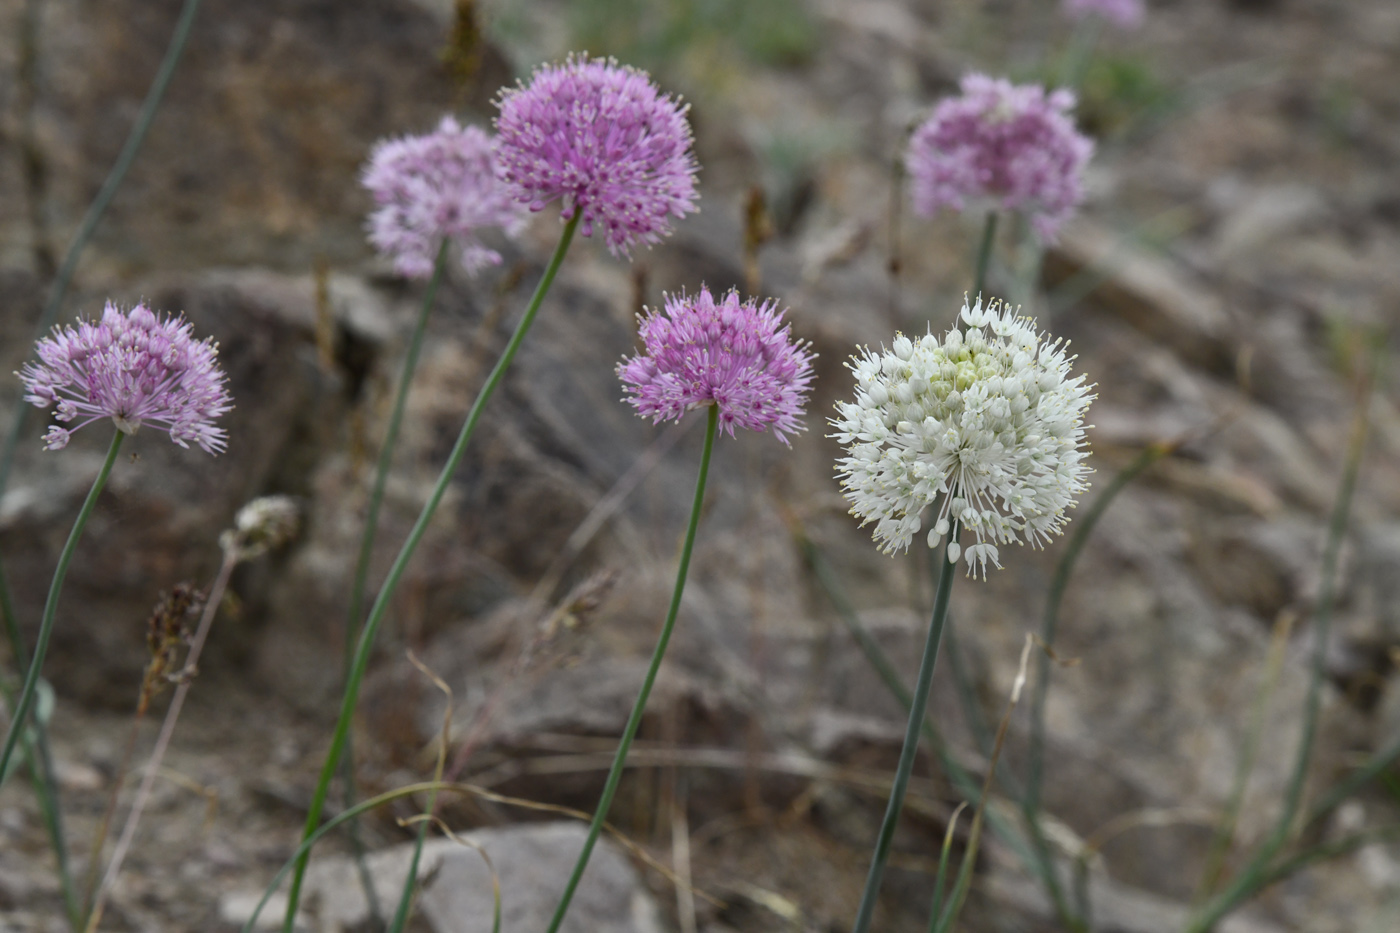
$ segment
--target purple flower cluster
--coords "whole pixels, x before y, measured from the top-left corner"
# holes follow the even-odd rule
[[[650,416],[654,422],[680,419],[686,411],[712,404],[719,408],[719,426],[733,436],[735,424],[757,432],[771,426],[777,438],[787,444],[786,434],[805,429],[800,422],[812,376],[813,355],[807,343],[794,340],[775,303],[742,302],[733,290],[718,302],[703,286],[697,296],[666,296],[664,314],[654,310],[639,319],[644,352],[620,362],[617,371],[632,404],[641,416]]]
[[[1080,19],[1092,15],[1097,15],[1122,30],[1130,30],[1138,28],[1145,18],[1145,0],[1063,0],[1063,9],[1066,15],[1074,19]]]
[[[501,261],[499,254],[483,246],[476,235],[483,227],[499,227],[514,236],[524,224],[524,212],[495,173],[495,146],[489,134],[474,126],[462,127],[448,115],[431,134],[380,141],[374,148],[362,179],[379,208],[369,217],[369,240],[378,251],[393,259],[395,271],[408,278],[429,278],[444,239],[458,244],[462,264],[469,274]]]
[[[1070,217],[1083,197],[1081,175],[1093,151],[1093,142],[1077,131],[1070,115],[1076,99],[1066,89],[1049,93],[1035,85],[1016,86],[1005,80],[972,73],[961,81],[961,96],[943,100],[913,135],[906,158],[916,210],[929,217],[945,206],[962,211],[970,201],[990,201],[995,207],[1025,213],[1042,240],[1052,240],[1061,224]]]
[[[225,450],[227,434],[212,422],[232,408],[225,375],[217,364],[217,345],[210,340],[195,341],[189,324],[180,317],[159,317],[141,303],[125,314],[109,301],[99,322],[81,322],[75,327],[55,327],[52,335],[35,345],[40,362],[26,364],[19,375],[26,389],[25,400],[41,408],[57,405],[56,420],[66,425],[83,416],[81,423],[67,427],[52,425],[45,437],[46,449],[57,450],[66,446],[73,432],[100,418],[110,417],[119,430],[132,435],[147,421],[166,429],[174,443],[186,448],[191,440],[213,455]]]
[[[659,92],[645,72],[606,61],[571,56],[564,64],[540,67],[528,85],[502,91],[496,123],[499,139],[498,159],[503,177],[514,186],[517,198],[538,211],[554,199],[562,199],[562,215],[566,220],[581,212],[581,232],[588,237],[596,226],[602,226],[611,253],[626,257],[635,243],[656,243],[669,232],[669,216],[681,217],[695,210],[697,165],[690,151],[692,138],[685,107]]]

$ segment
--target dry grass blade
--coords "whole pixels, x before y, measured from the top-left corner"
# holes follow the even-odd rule
[[[100,923],[104,903],[119,875],[124,859],[134,840],[137,827],[151,794],[155,778],[160,771],[186,698],[193,683],[193,676],[186,676],[180,681],[163,721],[157,740],[145,769],[145,773],[101,882],[93,896],[85,927],[86,933],[93,933]],[[238,547],[225,547],[223,559],[218,573],[208,592],[198,626],[186,656],[185,670],[191,673],[196,670],[201,653],[233,572],[241,557]],[[97,861],[101,858],[100,850],[91,856]]]
[[[1008,704],[998,728],[989,765],[973,820],[968,844],[951,899],[942,917],[936,915],[930,918],[930,933],[944,933],[952,928],[968,891],[979,845],[982,825],[995,775],[995,766],[1003,748],[1012,715],[1018,703],[1026,681],[1030,655],[1034,642],[1033,636],[1028,632],[1020,657],[1017,674],[1013,682]]]
[[[395,914],[388,928],[389,933],[400,933],[406,925],[411,914],[417,882],[418,870],[429,824],[434,822],[437,794],[435,790],[429,792],[428,801],[416,835],[414,848]],[[446,696],[446,700],[436,757],[433,779],[434,786],[441,783],[446,761],[446,755],[451,732],[454,698],[451,688],[419,659],[411,649],[406,652],[408,661]],[[497,902],[499,922],[499,892]]]
[[[677,912],[681,933],[696,933],[697,927],[694,898],[691,889],[692,880],[691,869],[691,843],[683,785],[671,800],[671,826],[672,860],[676,874],[684,883],[676,886]]]
[[[934,885],[934,891],[932,904],[930,911],[930,918],[938,918],[942,912],[947,868],[950,861],[951,851],[958,819],[968,804],[964,800],[954,811],[949,821],[940,853]]]
[[[414,824],[431,822],[452,842],[475,851],[480,855],[490,875],[493,889],[493,916],[492,933],[499,933],[501,920],[501,905],[502,901],[499,874],[484,847],[475,841],[457,834],[440,818],[429,812],[398,820],[399,825],[407,827]],[[411,878],[407,883],[413,883]]]
[[[270,882],[259,902],[244,924],[242,933],[251,933],[272,895],[290,873],[298,860],[326,835],[344,823],[385,804],[421,793],[453,793],[466,795],[507,806],[539,812],[556,814],[588,822],[592,815],[573,808],[503,795],[473,784],[442,782],[424,782],[395,789],[361,802],[326,821],[301,844]],[[631,854],[673,884],[684,883],[676,874],[611,824],[604,822],[601,828]],[[721,909],[727,906],[724,901],[696,888],[690,887],[694,895]]]

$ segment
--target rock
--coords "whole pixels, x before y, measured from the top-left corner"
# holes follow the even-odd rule
[[[1182,929],[1190,915],[1188,906],[1118,883],[1098,872],[1090,871],[1088,892],[1094,911],[1095,928],[1116,933],[1174,933]],[[985,883],[995,894],[995,899],[1007,907],[1020,908],[1043,923],[1056,921],[1054,911],[1040,889],[1028,881],[1004,870],[991,872]],[[1283,933],[1286,928],[1260,915],[1260,911],[1245,909],[1229,914],[1214,927],[1220,933]]]
[[[1286,236],[1327,216],[1327,203],[1317,187],[1295,183],[1261,188],[1241,198],[1241,203],[1226,215],[1216,236],[1217,248],[1222,259],[1228,261],[1236,259],[1242,254],[1257,251],[1275,239]]]
[[[459,840],[433,839],[425,843],[417,871],[422,888],[416,908],[437,933],[487,933],[493,926],[493,870],[501,888],[502,930],[542,930],[549,921],[587,835],[587,826],[573,821],[514,825],[459,834]],[[656,903],[621,848],[605,836],[599,839],[560,933],[661,933]],[[369,921],[369,909],[356,862],[348,856],[314,859],[304,881],[300,927],[320,933],[352,933]],[[364,862],[382,910],[392,911],[401,894],[415,846],[409,842],[369,854]],[[232,892],[219,899],[219,917],[228,924],[246,924],[262,892]],[[277,928],[285,911],[285,895],[278,891],[260,914],[257,929]]]
[[[1082,273],[1103,277],[1092,293],[1092,300],[1197,366],[1218,374],[1231,371],[1234,361],[1230,320],[1219,300],[1183,270],[1158,257],[1145,252],[1125,237],[1080,217],[1065,226],[1058,242],[1047,249],[1043,265],[1045,281],[1052,287]]]
[[[489,856],[500,885],[502,930],[537,930],[547,927],[587,834],[587,827],[573,821],[482,830],[466,836]],[[599,839],[563,924],[560,933],[661,933],[656,904],[621,849],[605,837]],[[420,906],[436,933],[488,933],[492,928],[493,889],[491,871],[479,853],[458,848],[442,853],[435,876],[424,889]]]
[[[88,260],[103,268],[191,268],[232,263],[301,271],[319,258],[338,264],[367,256],[361,221],[370,203],[355,178],[373,142],[384,135],[426,131],[445,113],[466,103],[480,120],[496,88],[510,80],[510,69],[485,39],[479,49],[485,67],[465,86],[438,63],[446,25],[422,4],[399,0],[342,10],[313,0],[280,0],[271,4],[199,12],[183,59],[144,146],[100,227]],[[41,15],[35,121],[43,191],[38,192],[58,243],[65,243],[126,139],[142,98],[168,43],[179,4],[111,3],[79,20],[72,2],[49,8]],[[0,219],[0,241],[28,240],[27,211],[15,209]],[[19,173],[0,173],[0,202],[23,205],[30,196]],[[49,62],[80,61],[85,65],[71,70]]]

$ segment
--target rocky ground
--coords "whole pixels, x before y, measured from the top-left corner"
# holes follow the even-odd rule
[[[577,913],[575,930],[840,931],[853,915],[902,726],[901,710],[870,671],[792,536],[796,526],[818,545],[869,629],[910,678],[932,593],[923,555],[884,558],[844,512],[822,419],[850,385],[841,363],[857,345],[949,322],[967,289],[977,218],[909,216],[892,167],[909,125],[972,68],[1029,79],[1056,72],[1072,37],[1049,0],[788,0],[764,15],[726,4],[478,3],[486,41],[465,39],[448,0],[206,0],[168,100],[79,270],[68,308],[92,315],[106,297],[181,311],[219,341],[236,399],[229,452],[216,460],[143,435],[117,467],[72,569],[47,670],[58,696],[52,734],[71,848],[80,874],[126,740],[144,656],[143,624],[161,588],[213,575],[219,534],[241,502],[268,491],[299,496],[307,524],[297,543],[237,573],[152,806],[103,924],[109,930],[233,930],[294,846],[335,715],[349,574],[372,460],[419,291],[394,278],[364,244],[358,169],[377,137],[426,130],[445,110],[488,121],[493,89],[577,44],[625,55],[692,100],[703,209],[629,266],[579,241],[401,589],[363,700],[356,741],[363,795],[429,777],[446,704],[405,655],[409,648],[453,690],[449,761],[462,779],[515,799],[591,808],[666,602],[699,448],[699,431],[653,429],[619,404],[612,364],[631,347],[633,312],[673,289],[751,287],[755,276],[822,356],[808,430],[789,450],[761,435],[722,442],[678,632],[613,817],[633,845],[606,849]],[[1045,801],[1054,848],[1067,863],[1091,841],[1096,930],[1180,930],[1243,747],[1261,738],[1231,866],[1272,826],[1298,737],[1326,527],[1340,481],[1368,335],[1389,333],[1400,305],[1400,8],[1387,0],[1158,0],[1138,34],[1105,33],[1083,82],[1082,123],[1099,138],[1085,210],[1038,263],[1006,224],[991,282],[1072,342],[1094,382],[1094,496],[1149,443],[1181,443],[1115,501],[1090,539],[1065,598],[1051,693]],[[0,372],[17,369],[62,250],[123,142],[177,15],[177,2],[0,1]],[[1400,409],[1385,368],[1368,408],[1370,435],[1342,557],[1312,790],[1326,786],[1400,731],[1396,570],[1400,557]],[[382,574],[421,504],[475,391],[539,275],[559,227],[548,210],[489,276],[451,278],[440,297],[389,491],[377,562]],[[975,723],[1001,717],[1027,632],[1036,627],[1062,546],[1011,554],[986,583],[959,580],[932,712],[956,756],[979,777],[987,762]],[[22,619],[36,619],[55,556],[107,440],[87,431],[60,455],[27,443],[0,507],[0,545]],[[1400,927],[1400,850],[1376,847],[1330,860],[1274,887],[1221,929],[1323,933]],[[578,835],[558,815],[471,795],[443,800],[440,816],[489,852],[501,873],[507,929],[533,929]],[[27,787],[15,780],[0,795],[0,931],[64,928],[44,829]],[[878,928],[922,931],[939,841],[961,796],[931,758],[919,765]],[[968,931],[1054,931],[1054,914],[1009,847],[988,836],[963,924]],[[433,849],[419,929],[482,930],[488,887],[477,855],[450,841]],[[366,929],[365,902],[335,837],[312,878],[307,929]],[[403,874],[405,801],[371,816],[362,829],[386,900]],[[1377,786],[1342,808],[1311,842],[1400,819],[1394,798]],[[743,204],[755,184],[766,194],[774,235],[747,269]],[[1014,718],[1005,757],[1010,787],[1023,779],[1027,725]],[[620,484],[631,490],[612,514],[597,511]],[[142,749],[153,739],[160,706],[138,732]],[[1266,661],[1278,632],[1278,676]]]

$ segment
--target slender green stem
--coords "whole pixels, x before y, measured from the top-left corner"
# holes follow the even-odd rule
[[[36,717],[32,736],[26,729],[20,739],[23,756],[28,765],[31,781],[55,858],[65,910],[71,927],[76,931],[81,923],[81,909],[71,875],[51,752],[49,747],[46,724]],[[28,655],[17,622],[3,570],[0,565],[0,611],[16,669],[28,669]],[[3,693],[7,708],[14,708],[13,690],[4,682]]]
[[[1042,860],[1049,860],[1049,844],[1040,823],[1044,767],[1045,733],[1045,710],[1051,672],[1050,653],[1055,641],[1060,608],[1072,573],[1079,557],[1098,522],[1111,504],[1133,479],[1172,449],[1168,444],[1157,443],[1149,446],[1117,474],[1077,523],[1052,577],[1042,619],[1040,637],[1045,650],[1037,654],[1035,681],[1031,699],[1027,778],[1022,810],[1027,829]],[[1079,929],[1083,920],[1069,915],[1058,878],[1052,870],[1047,877],[1055,890],[1054,902],[1065,907],[1060,919],[1072,929]]]
[[[114,465],[125,433],[116,431],[101,469],[90,490],[61,553],[48,593],[35,649],[17,702],[14,707],[3,750],[0,754],[0,775],[5,773],[16,743],[24,730],[52,633],[58,600],[68,568],[80,537]]]
[[[80,928],[82,908],[78,899],[69,861],[52,755],[47,739],[47,727],[36,723],[36,738],[32,739],[26,734],[22,739],[24,753],[30,760],[31,780],[51,847],[54,852],[64,908],[71,927],[75,931]]]
[[[1323,557],[1319,596],[1314,621],[1314,645],[1311,674],[1294,765],[1286,791],[1284,806],[1273,831],[1232,884],[1191,919],[1185,933],[1206,933],[1224,916],[1272,880],[1269,865],[1291,836],[1302,801],[1303,788],[1315,738],[1323,684],[1326,678],[1326,659],[1335,594],[1337,563],[1348,523],[1368,427],[1372,390],[1381,356],[1378,347],[1358,393],[1358,407],[1353,423],[1347,457],[1330,521]]]
[[[140,150],[185,47],[201,0],[185,0],[169,44],[135,122],[117,159],[99,191],[82,218],[79,228],[65,255],[35,329],[35,343],[53,325],[82,253]],[[11,421],[10,429],[0,454],[0,496],[6,490],[19,440],[28,414],[29,405],[18,405]]]
[[[959,527],[956,521],[950,529],[942,549],[942,564],[937,593],[910,708],[910,714],[887,808],[877,839],[869,871],[853,928],[853,933],[867,933],[872,922],[885,865],[887,861],[917,753],[921,725],[924,719],[940,642],[948,610],[951,587],[957,565],[947,557],[948,545],[958,539]]]
[[[576,213],[565,226],[558,244],[521,320],[479,393],[468,414],[452,451],[427,502],[392,566],[376,598],[361,633],[343,697],[342,706],[329,749],[310,806],[302,839],[308,839],[319,825],[326,798],[349,733],[360,685],[368,665],[377,631],[400,579],[423,536],[464,454],[485,406],[499,384],[525,337],[563,261],[582,213]],[[292,932],[308,857],[304,851],[295,867],[284,923],[284,933]]]
[[[1081,21],[1071,38],[1070,47],[1065,59],[1061,75],[1061,86],[1077,91],[1084,78],[1102,32],[1103,24],[1102,16],[1090,15]]]
[[[1314,864],[1344,855],[1366,846],[1381,843],[1392,843],[1400,838],[1400,826],[1390,825],[1363,831],[1303,850],[1282,861],[1267,871],[1261,879],[1260,890],[1279,881],[1300,870]]]
[[[1385,771],[1400,758],[1400,737],[1397,737],[1392,743],[1374,755],[1361,767],[1340,781],[1323,795],[1311,808],[1303,825],[1310,825],[1323,818],[1353,794]]]
[[[431,278],[423,299],[408,345],[385,435],[377,461],[367,508],[365,523],[354,573],[345,630],[344,677],[348,681],[354,656],[381,505],[409,393],[436,293],[444,276],[450,241],[444,239],[437,253]],[[347,827],[361,885],[366,897],[373,928],[383,925],[377,894],[365,860],[365,850],[356,820]],[[353,740],[348,737],[341,765],[341,781],[345,806],[353,805],[358,794],[355,781]]]
[[[975,262],[975,274],[973,298],[976,300],[982,297],[986,287],[986,278],[994,243],[999,216],[997,211],[993,210],[987,213]]]
[[[1291,613],[1280,616],[1274,626],[1243,744],[1236,766],[1231,789],[1204,861],[1204,866],[1192,904],[1198,904],[1215,891],[1224,869],[1227,857],[1234,843],[1235,833],[1266,726],[1266,719],[1271,698],[1282,670],[1293,619]]]
[[[714,439],[718,422],[718,408],[712,404],[708,409],[705,438],[689,522],[681,553],[672,599],[645,678],[626,725],[583,847],[546,933],[557,933],[568,910],[572,898],[585,870],[619,785],[629,749],[640,723],[679,611],[701,513]]]

